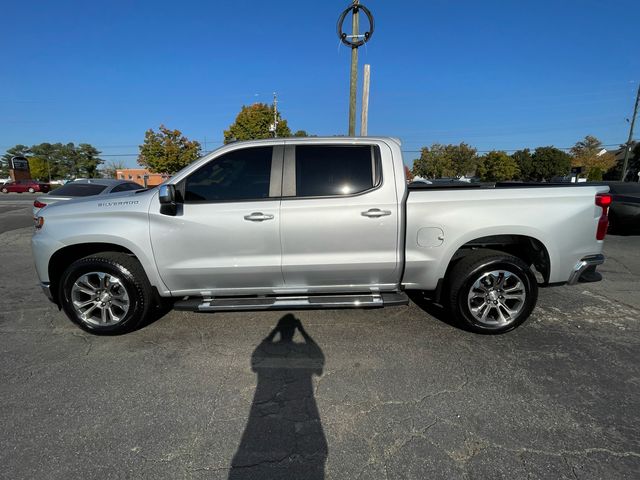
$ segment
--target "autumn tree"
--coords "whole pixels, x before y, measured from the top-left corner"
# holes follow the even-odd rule
[[[224,131],[224,144],[228,143],[232,141],[243,140],[264,139],[273,137],[270,127],[274,122],[274,112],[273,107],[263,103],[256,103],[249,106],[243,106],[237,116],[234,123],[230,125],[229,129]],[[277,115],[278,121],[276,132],[279,137],[287,137],[291,136],[291,131],[288,126],[287,121],[283,119],[279,111]]]
[[[414,176],[419,176],[425,178],[460,177],[464,175],[473,174],[477,165],[477,150],[465,143],[457,145],[444,145],[435,143],[429,147],[422,147],[420,158],[414,161],[412,172]]]
[[[190,140],[186,137],[178,130],[171,130],[161,124],[157,133],[152,129],[146,130],[144,143],[139,146],[139,150],[138,163],[142,166],[148,168],[151,172],[173,174],[198,159],[201,155],[201,147],[199,142]]]
[[[601,181],[604,173],[605,173],[616,165],[615,156],[604,149],[600,140],[593,136],[587,135],[583,140],[579,141],[571,148],[570,152],[572,156],[572,166],[577,167],[583,167],[582,173],[586,176],[588,180]]]
[[[571,156],[565,152],[552,146],[537,147],[532,155],[533,167],[531,174],[532,179],[538,181],[549,180],[555,176],[565,176],[570,172],[571,164]]]
[[[515,159],[503,151],[496,151],[494,150],[483,155],[478,162],[477,175],[484,181],[489,181],[494,182],[514,179],[519,173],[518,165]]]

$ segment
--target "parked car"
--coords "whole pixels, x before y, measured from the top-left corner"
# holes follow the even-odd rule
[[[49,184],[33,180],[18,180],[16,181],[10,181],[5,183],[0,189],[1,192],[6,194],[11,192],[22,193],[27,192],[31,193],[40,192],[49,192],[51,188]]]
[[[48,205],[58,202],[71,200],[74,198],[108,194],[134,190],[140,190],[145,188],[135,182],[113,179],[82,179],[67,183],[46,195],[37,197],[33,204],[32,211],[35,218],[40,210]]]
[[[612,201],[609,211],[609,233],[624,234],[640,233],[640,183],[636,182],[606,182],[610,189]]]
[[[600,280],[596,267],[605,261],[602,252],[607,227],[608,187],[603,185],[451,184],[406,184],[400,142],[389,137],[310,137],[229,143],[183,169],[157,189],[61,202],[41,210],[32,240],[33,255],[43,291],[79,327],[96,334],[122,333],[135,328],[158,311],[158,306],[200,312],[334,308],[367,308],[408,304],[407,291],[427,292],[432,301],[446,307],[451,317],[473,332],[503,333],[525,322],[536,305],[539,284],[546,286]]]

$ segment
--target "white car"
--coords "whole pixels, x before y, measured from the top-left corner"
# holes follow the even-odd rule
[[[114,179],[83,179],[73,181],[61,186],[48,194],[37,197],[34,201],[32,211],[34,218],[37,216],[40,210],[48,205],[58,202],[71,200],[75,198],[115,193],[127,191],[144,189],[144,187],[134,182]]]

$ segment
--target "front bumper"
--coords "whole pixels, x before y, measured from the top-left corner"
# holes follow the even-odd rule
[[[51,302],[55,303],[55,301],[52,294],[50,284],[46,282],[41,282],[40,285],[42,289],[44,294]]]
[[[592,255],[585,257],[578,262],[575,266],[567,283],[569,285],[573,285],[577,283],[582,279],[582,281],[590,282],[599,281],[602,277],[595,271],[595,267],[604,263],[605,257],[601,253],[596,255]]]

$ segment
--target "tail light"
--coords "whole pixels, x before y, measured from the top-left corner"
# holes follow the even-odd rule
[[[612,197],[608,194],[602,193],[596,195],[595,200],[596,205],[602,208],[602,212],[598,222],[596,237],[597,240],[604,240],[607,230],[609,221],[608,218],[608,209],[612,201]]]
[[[35,200],[33,204],[34,207],[37,208],[44,208],[47,204],[41,202],[37,200]]]

